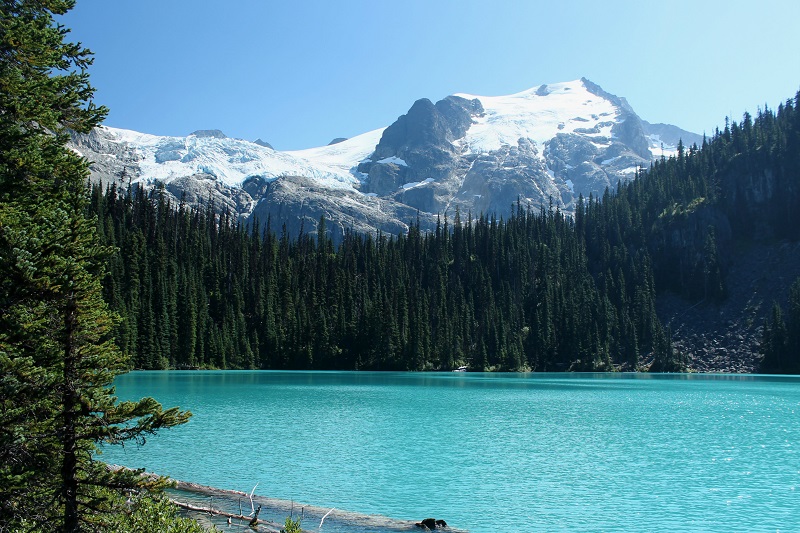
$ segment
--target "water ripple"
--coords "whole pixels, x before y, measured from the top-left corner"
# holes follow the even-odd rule
[[[260,492],[279,498],[415,521],[432,516],[469,531],[800,531],[799,506],[800,462],[793,450],[800,439],[800,427],[794,414],[800,405],[800,378],[753,377],[538,374],[448,374],[279,372],[139,372],[120,377],[116,386],[121,399],[152,394],[165,405],[179,405],[196,413],[191,423],[158,436],[142,448],[108,449],[103,459],[209,485],[248,491],[258,482]]]

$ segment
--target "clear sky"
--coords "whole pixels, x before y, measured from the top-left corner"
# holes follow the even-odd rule
[[[712,133],[729,116],[738,121],[746,110],[753,113],[766,104],[772,109],[800,90],[800,0],[581,1],[577,0],[218,0],[78,0],[76,8],[60,20],[72,31],[71,38],[95,51],[95,63],[90,71],[98,101],[111,109],[106,125],[155,134],[182,136],[198,129],[220,129],[229,136],[253,140],[260,137],[282,151],[324,145],[336,137],[349,137],[390,124],[419,98],[439,99],[458,92],[489,96],[511,94],[535,86],[587,77],[610,93],[626,97],[636,112],[646,121],[672,123],[690,131]]]

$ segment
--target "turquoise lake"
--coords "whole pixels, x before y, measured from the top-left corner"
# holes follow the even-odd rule
[[[120,400],[152,395],[165,406],[177,405],[195,413],[189,424],[151,436],[145,446],[105,447],[103,460],[202,484],[248,492],[258,483],[257,493],[302,503],[410,520],[437,517],[468,531],[715,531],[800,531],[800,377],[701,375],[397,373],[224,371],[130,372],[115,382]]]

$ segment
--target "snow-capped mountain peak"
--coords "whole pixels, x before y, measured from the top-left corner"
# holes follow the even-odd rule
[[[455,95],[468,100],[477,99],[483,105],[484,115],[475,119],[476,123],[468,131],[464,144],[473,152],[488,152],[499,149],[503,146],[515,146],[520,138],[530,139],[542,148],[545,143],[560,133],[568,134],[578,132],[597,137],[602,142],[612,137],[611,128],[617,119],[618,111],[611,102],[589,92],[581,80],[545,85],[510,95],[493,97],[460,94]]]
[[[228,138],[219,130],[200,130],[184,137],[159,136],[103,126],[86,135],[74,134],[71,148],[90,159],[93,179],[125,186],[138,183],[148,187],[163,183],[167,192],[192,204],[201,204],[212,198],[216,205],[242,217],[287,224],[288,231],[312,230],[322,214],[329,220],[335,236],[347,230],[372,231],[377,228],[394,233],[407,229],[407,223],[418,218],[423,225],[433,225],[437,215],[460,209],[462,213],[505,213],[518,200],[531,207],[553,203],[569,213],[578,195],[601,194],[605,188],[632,177],[636,170],[662,155],[671,155],[680,136],[687,146],[702,138],[669,125],[650,125],[639,118],[624,99],[612,95],[585,79],[542,85],[508,96],[453,95],[435,103],[423,98],[389,126],[320,147],[286,152],[274,150],[265,143]]]

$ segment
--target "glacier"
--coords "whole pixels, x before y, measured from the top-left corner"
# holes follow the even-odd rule
[[[481,96],[459,93],[435,103],[422,98],[393,124],[330,145],[291,151],[277,151],[263,143],[231,138],[216,130],[200,130],[183,137],[160,136],[101,125],[87,135],[73,134],[70,147],[90,160],[92,181],[126,187],[137,183],[145,187],[163,186],[167,193],[197,207],[211,199],[218,209],[224,209],[245,220],[254,218],[287,224],[290,230],[302,228],[313,233],[320,216],[325,216],[335,237],[351,230],[403,232],[414,219],[431,228],[437,217],[459,209],[463,212],[506,214],[511,203],[521,200],[529,207],[554,204],[569,214],[579,195],[598,194],[618,181],[632,178],[638,168],[648,166],[652,160],[676,154],[678,137],[688,146],[701,140],[700,136],[663,123],[652,125],[640,119],[624,99],[610,94],[584,78],[566,82],[541,85],[508,96]]]

